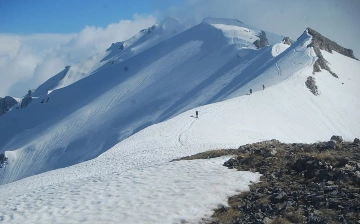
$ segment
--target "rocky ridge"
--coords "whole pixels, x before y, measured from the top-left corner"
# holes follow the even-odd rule
[[[259,49],[269,45],[269,43],[265,32],[263,31],[261,31],[261,33],[258,37],[260,38],[252,43],[255,45],[258,49]]]
[[[229,207],[222,206],[215,210],[211,219],[203,219],[204,223],[293,223],[359,223],[360,219],[360,140],[356,139],[352,142],[343,142],[341,136],[333,136],[330,141],[311,144],[305,144],[299,143],[287,144],[274,140],[245,145],[237,149],[225,150],[216,150],[198,154],[182,159],[207,159],[225,155],[237,155],[223,164],[232,169],[260,172],[262,176],[259,183],[252,184],[249,192],[244,192],[229,198]]]
[[[330,40],[311,28],[306,28],[307,32],[312,36],[312,42],[307,46],[309,47],[313,47],[314,50],[318,59],[314,64],[313,68],[313,72],[320,72],[322,68],[330,72],[334,77],[338,78],[338,77],[335,73],[331,71],[330,66],[329,68],[328,63],[324,58],[320,50],[324,50],[330,53],[332,53],[332,51],[335,51],[345,56],[358,60],[354,55],[352,50],[350,49],[345,48],[339,45],[335,42]]]
[[[18,103],[15,99],[9,96],[7,96],[3,98],[0,97],[0,116],[7,112],[11,107]]]

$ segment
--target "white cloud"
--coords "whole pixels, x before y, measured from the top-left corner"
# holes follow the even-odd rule
[[[146,16],[141,16],[135,15],[133,20],[122,20],[117,23],[110,24],[104,28],[100,27],[88,26],[78,33],[70,34],[33,34],[24,36],[9,34],[0,34],[0,96],[10,95],[18,97],[26,94],[28,89],[35,88],[47,79],[63,69],[66,65],[73,64],[109,47],[114,42],[125,40],[131,37],[142,29],[151,26],[156,22],[156,18],[152,15]]]
[[[195,24],[201,22],[204,17],[218,17],[235,18],[249,25],[268,31],[296,39],[307,27],[311,27],[330,39],[347,48],[354,50],[355,56],[360,57],[360,45],[357,43],[360,36],[360,30],[357,23],[360,21],[360,0],[354,0],[284,0],[205,0],[188,0],[184,7],[176,9],[169,12]]]

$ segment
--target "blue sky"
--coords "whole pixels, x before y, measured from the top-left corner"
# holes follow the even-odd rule
[[[164,11],[172,7],[176,7],[185,1],[181,0],[0,0],[0,33],[7,33],[25,34],[34,33],[72,33],[77,32],[87,26],[93,26],[104,27],[111,23],[118,22],[125,19],[132,19],[135,13],[141,15]]]

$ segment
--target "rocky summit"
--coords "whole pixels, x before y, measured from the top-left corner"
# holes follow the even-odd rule
[[[352,59],[358,60],[354,55],[353,51],[350,49],[345,48],[339,45],[335,42],[330,40],[311,28],[307,28],[307,32],[312,36],[312,41],[310,45],[307,47],[313,47],[315,53],[318,58],[316,62],[314,63],[313,68],[313,72],[320,72],[322,68],[326,70],[335,77],[338,78],[338,75],[334,73],[328,65],[328,63],[324,57],[323,56],[320,50],[324,50],[330,53],[334,52],[335,51],[347,57],[354,58]]]
[[[252,185],[249,192],[245,192],[229,198],[229,207],[221,207],[216,209],[211,219],[206,221],[206,223],[295,223],[360,223],[360,144],[357,138],[352,142],[343,142],[342,136],[333,136],[330,141],[311,144],[305,144],[299,143],[287,144],[274,140],[245,145],[237,149],[211,151],[195,155],[184,159],[214,158],[218,156],[235,154],[236,156],[225,162],[224,166],[237,170],[258,172],[262,174],[260,182]]]

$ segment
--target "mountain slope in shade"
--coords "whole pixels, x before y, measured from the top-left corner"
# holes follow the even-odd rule
[[[88,76],[97,72],[102,69],[120,62],[124,61],[161,42],[185,30],[185,24],[180,19],[173,17],[169,17],[164,20],[156,24],[149,28],[141,30],[138,34],[126,41],[122,42],[114,43],[105,51],[94,55],[83,61],[71,66],[66,66],[66,68],[58,74],[48,80],[37,88],[34,93],[34,96],[43,96],[57,89],[65,87]]]
[[[0,170],[0,183],[7,183],[36,174],[59,168],[70,166],[97,157],[119,142],[150,125],[164,121],[190,109],[248,94],[250,87],[255,93],[263,90],[263,84],[267,90],[274,88],[284,88],[284,81],[290,83],[290,90],[295,84],[305,88],[305,93],[311,95],[308,99],[312,109],[315,104],[321,114],[325,113],[315,97],[306,89],[302,74],[311,75],[311,69],[317,58],[312,48],[307,47],[311,42],[311,37],[306,31],[292,46],[274,45],[256,49],[248,40],[264,32],[252,30],[237,21],[212,19],[198,25],[129,57],[122,55],[122,51],[114,47],[103,62],[99,55],[82,63],[87,68],[106,62],[93,71],[70,74],[72,67],[67,71],[54,77],[58,82],[59,86],[54,87],[49,96],[45,87],[40,86],[44,91],[38,91],[38,96],[25,110],[14,110],[0,118],[0,152],[6,151],[6,155],[9,159],[5,168]],[[249,119],[244,131],[249,130],[248,137],[256,140],[263,127],[257,123],[261,118]],[[271,106],[280,103],[286,105],[296,103],[297,97],[284,99],[272,97],[265,102]],[[342,130],[344,125],[340,127],[336,121],[333,126],[319,124],[319,132]],[[349,130],[344,137],[352,138],[357,132],[356,122],[347,122],[340,120],[342,124],[350,124]],[[280,124],[296,123],[285,109]],[[252,105],[243,108],[243,113],[257,114],[256,106]],[[144,43],[141,37],[128,46],[124,46],[124,51],[131,48],[136,43]],[[311,139],[324,140],[325,135],[314,133]],[[320,98],[328,96],[319,84]],[[347,119],[358,120],[355,114],[349,114]],[[344,63],[332,62],[341,66],[349,63],[347,57]],[[266,113],[280,113],[276,110],[272,111],[270,106]],[[329,116],[323,122],[332,122],[333,116]],[[48,103],[40,104],[41,100],[49,97]],[[280,131],[276,129],[280,133],[292,132],[285,128]],[[352,68],[358,70],[356,60]],[[350,107],[357,109],[357,102]],[[316,114],[315,119],[324,120]],[[316,77],[316,81],[321,83],[321,78]],[[297,79],[297,83],[287,81]],[[311,116],[304,108],[306,116]],[[299,115],[301,110],[293,112]],[[341,81],[334,78],[333,82]],[[256,130],[250,129],[251,124]],[[238,124],[240,129],[244,124]],[[269,132],[275,135],[276,131]],[[282,38],[278,36],[280,42]]]

